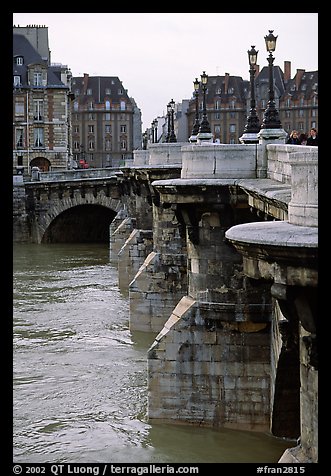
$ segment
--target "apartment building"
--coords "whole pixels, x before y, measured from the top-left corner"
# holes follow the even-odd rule
[[[127,160],[133,158],[133,150],[141,146],[142,139],[141,134],[141,113],[134,100],[130,98],[120,79],[116,76],[90,76],[86,73],[81,77],[72,77],[72,91],[74,98],[71,111],[72,125],[72,142],[73,158],[78,167],[115,167],[124,165]]]
[[[66,169],[70,161],[70,105],[71,99],[70,88],[71,72],[67,66],[59,64],[51,65],[48,44],[48,29],[44,26],[33,25],[26,27],[14,27],[13,42],[13,167],[14,173],[29,174],[33,166],[37,166],[42,171]],[[33,45],[38,45],[38,49]]]
[[[224,143],[238,143],[243,133],[250,107],[250,82],[238,76],[232,76],[225,72],[225,76],[208,76],[206,99],[207,116],[213,133],[214,141]],[[291,79],[291,63],[287,60],[284,64],[284,72],[280,67],[275,65],[273,70],[275,103],[284,130],[289,133],[294,129],[308,133],[311,127],[318,127],[318,71],[308,72],[302,69],[297,70],[295,76]],[[256,109],[261,125],[268,101],[269,81],[269,69],[266,65],[260,70],[258,65],[255,76],[255,91]],[[187,138],[190,137],[195,119],[195,99],[193,92],[187,112],[188,122]],[[199,91],[199,119],[202,119],[203,98],[202,87]]]

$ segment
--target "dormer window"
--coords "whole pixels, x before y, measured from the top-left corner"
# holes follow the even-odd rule
[[[23,65],[24,61],[23,56],[16,56],[15,59],[15,64],[21,66],[19,65]]]
[[[42,86],[42,73],[40,72],[34,72],[34,85],[37,86]]]
[[[13,79],[13,83],[14,87],[20,87],[21,85],[21,76],[17,75],[14,75]]]

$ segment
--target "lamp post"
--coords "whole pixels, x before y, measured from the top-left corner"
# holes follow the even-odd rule
[[[147,148],[147,144],[148,140],[147,131],[145,131],[142,136],[143,140],[143,150],[146,150]]]
[[[197,137],[198,141],[212,141],[212,135],[210,125],[207,118],[206,105],[206,93],[207,87],[208,75],[203,70],[203,74],[201,76],[201,82],[203,94],[203,115],[202,120],[199,127],[199,131]]]
[[[157,119],[154,119],[153,123],[152,121],[153,129],[153,143],[157,143],[158,142],[157,133],[157,129],[158,123]]]
[[[282,128],[278,112],[275,106],[274,95],[274,91],[273,66],[274,58],[272,54],[276,49],[276,45],[277,35],[276,38],[273,34],[273,30],[269,30],[269,34],[264,37],[266,45],[266,48],[269,53],[269,57],[267,58],[269,65],[269,98],[266,109],[264,113],[263,123],[262,124],[261,129],[280,129]]]
[[[168,131],[167,138],[166,142],[172,143],[177,142],[177,140],[174,131],[174,109],[175,103],[173,99],[168,103],[167,107],[168,119]]]
[[[255,67],[257,63],[257,57],[258,51],[255,50],[255,46],[251,46],[251,50],[247,50],[250,68],[250,85],[251,89],[250,100],[250,111],[247,117],[247,121],[245,126],[243,135],[239,138],[240,142],[245,143],[258,143],[259,141],[257,135],[260,129],[260,125],[258,116],[256,111],[255,90],[254,78],[255,74]]]
[[[200,83],[197,77],[193,83],[194,85],[195,105],[195,119],[192,130],[191,135],[189,139],[190,142],[196,142],[197,140],[197,133],[198,135],[200,125],[199,120],[199,105],[198,100]]]

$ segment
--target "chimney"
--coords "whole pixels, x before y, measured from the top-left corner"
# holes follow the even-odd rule
[[[229,82],[229,73],[225,73],[225,84],[224,82],[225,86],[225,94],[227,94]]]
[[[295,82],[296,90],[299,90],[299,88],[301,81],[303,74],[304,76],[305,70],[306,69],[297,69],[297,72],[295,78]]]
[[[284,61],[284,82],[287,83],[291,78],[291,62],[289,61]]]
[[[85,95],[87,90],[89,75],[90,74],[84,73],[83,82],[83,94]]]

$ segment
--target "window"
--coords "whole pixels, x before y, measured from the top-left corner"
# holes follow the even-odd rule
[[[106,88],[105,90],[105,94],[107,95],[111,95],[111,89],[110,88]]]
[[[42,73],[40,72],[34,72],[34,86],[42,86]]]
[[[24,102],[20,101],[19,101],[15,103],[15,115],[20,116],[24,116]]]
[[[111,131],[111,125],[107,124],[105,126],[105,131],[106,135],[108,132],[110,135]]]
[[[286,100],[286,107],[290,107],[291,105],[291,100],[292,99],[288,98]]]
[[[111,121],[109,120],[111,120],[111,116],[110,113],[105,113],[105,120]]]
[[[74,141],[73,144],[74,151],[75,150],[79,150],[80,148],[79,142],[78,141]]]
[[[120,132],[122,133],[126,133],[126,125],[120,125]]]
[[[287,110],[286,112],[285,110],[285,116],[286,118],[290,118],[291,116],[291,112]]]
[[[234,124],[230,124],[229,129],[230,133],[235,133],[236,131],[236,125]]]
[[[43,120],[44,110],[44,104],[43,99],[34,99],[33,102],[33,115],[34,121],[41,121]]]
[[[106,110],[110,110],[110,102],[111,101],[107,100],[105,102],[105,108]]]
[[[124,89],[120,88],[118,90],[118,95],[122,95],[123,94],[123,90]]]
[[[94,113],[89,113],[88,116],[89,121],[90,120],[94,120]]]
[[[218,112],[216,113],[215,114],[215,119],[218,120],[220,119],[220,113]]]
[[[75,101],[74,104],[74,111],[78,111],[79,109],[79,105],[78,101]]]
[[[86,92],[87,95],[92,95],[92,89],[88,88]]]
[[[93,140],[89,140],[89,150],[94,150],[94,141]]]
[[[299,117],[304,117],[304,110],[300,109],[299,112]]]
[[[94,125],[88,125],[88,133],[94,133]]]
[[[120,110],[122,110],[122,111],[126,109],[126,105],[125,101],[120,101]]]
[[[215,108],[216,110],[220,109],[220,101],[216,100],[218,101],[215,101]]]
[[[79,133],[79,125],[75,125],[73,128],[74,132],[75,133]]]
[[[228,89],[228,94],[233,94],[234,93],[234,89],[235,88],[231,87],[229,88]]]
[[[21,56],[17,56],[15,59],[15,64],[19,65],[23,65],[23,57]]]
[[[17,128],[16,131],[16,148],[23,148],[24,142],[23,144],[24,133],[24,129],[22,128]]]
[[[121,140],[121,150],[126,150],[127,148],[126,140]]]
[[[21,85],[21,76],[19,75],[14,75],[13,79],[13,83],[14,87],[20,87]]]
[[[43,147],[44,145],[44,132],[42,128],[34,128],[34,147]]]
[[[105,150],[112,150],[112,145],[110,140],[108,139],[106,139],[105,142]]]

